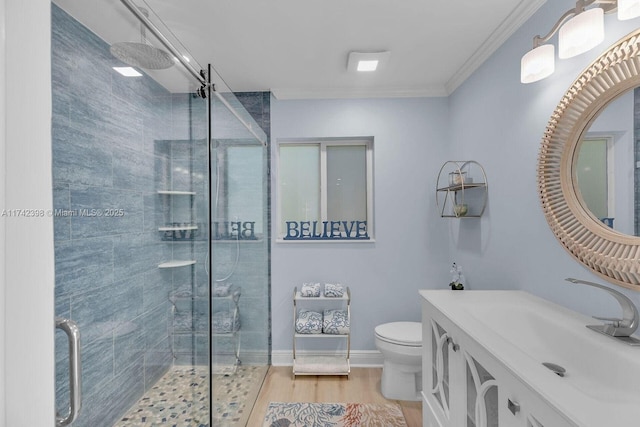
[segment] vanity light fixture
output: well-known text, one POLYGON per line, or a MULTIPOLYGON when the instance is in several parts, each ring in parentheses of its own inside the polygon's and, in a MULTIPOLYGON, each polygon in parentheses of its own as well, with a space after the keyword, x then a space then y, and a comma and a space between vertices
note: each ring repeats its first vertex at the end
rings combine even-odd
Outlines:
POLYGON ((126 77, 139 77, 143 75, 140 73, 132 67, 112 67, 113 69, 122 75, 126 77))
POLYGON ((575 7, 562 15, 547 35, 543 36, 536 35, 533 40, 533 49, 523 56, 521 62, 521 83, 531 83, 546 78, 554 72, 555 66, 555 47, 551 44, 546 44, 558 31, 558 56, 563 59, 576 56, 589 50, 601 43, 604 39, 604 14, 617 10, 619 19, 630 19, 640 16, 640 0, 578 0, 575 7))
POLYGON ((381 69, 389 59, 390 55, 390 51, 366 52, 359 52, 351 51, 348 56, 347 67, 348 71, 369 72, 375 71, 381 69))

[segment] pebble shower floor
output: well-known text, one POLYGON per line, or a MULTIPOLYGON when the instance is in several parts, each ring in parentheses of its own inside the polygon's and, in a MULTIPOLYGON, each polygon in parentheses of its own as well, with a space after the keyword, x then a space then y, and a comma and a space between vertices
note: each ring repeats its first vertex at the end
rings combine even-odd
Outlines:
MULTIPOLYGON (((154 426, 197 427, 209 427, 209 414, 208 371, 207 367, 176 367, 171 368, 113 427, 150 427, 154 426)), ((226 427, 244 427, 251 411, 266 371, 266 366, 239 366, 234 374, 213 376, 213 418, 215 426, 226 427)))

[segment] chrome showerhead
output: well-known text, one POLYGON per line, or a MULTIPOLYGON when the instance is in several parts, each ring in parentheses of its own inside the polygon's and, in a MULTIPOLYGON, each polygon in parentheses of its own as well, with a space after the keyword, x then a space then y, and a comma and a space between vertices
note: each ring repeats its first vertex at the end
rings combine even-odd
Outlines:
MULTIPOLYGON (((166 69, 172 67, 175 63, 173 58, 170 54, 163 50, 155 47, 148 43, 146 39, 144 24, 140 23, 141 42, 118 42, 111 45, 110 50, 111 54, 118 59, 129 65, 147 69, 166 69)), ((148 11, 143 8, 139 9, 148 18, 148 11)))
POLYGON ((148 44, 135 42, 119 42, 111 45, 110 50, 111 54, 128 65, 135 66, 146 69, 166 69, 174 66, 174 60, 166 51, 162 50, 148 44))

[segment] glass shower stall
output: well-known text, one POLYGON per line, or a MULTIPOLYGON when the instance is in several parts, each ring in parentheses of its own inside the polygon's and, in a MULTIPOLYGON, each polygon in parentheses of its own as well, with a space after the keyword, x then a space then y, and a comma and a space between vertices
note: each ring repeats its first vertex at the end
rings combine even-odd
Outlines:
POLYGON ((144 425, 245 426, 270 361, 269 292, 269 187, 268 173, 269 93, 232 93, 211 66, 201 68, 148 4, 142 0, 113 2, 110 16, 126 21, 132 35, 109 33, 110 23, 95 19, 95 0, 56 0, 52 6, 53 182, 56 284, 55 303, 57 323, 76 326, 79 333, 78 357, 70 350, 69 337, 61 330, 56 333, 56 400, 58 425, 102 427, 144 425), (115 52, 126 40, 139 40, 142 32, 144 43, 170 56, 169 70, 148 68, 115 52), (131 67, 141 75, 129 77, 120 74, 113 67, 131 67))

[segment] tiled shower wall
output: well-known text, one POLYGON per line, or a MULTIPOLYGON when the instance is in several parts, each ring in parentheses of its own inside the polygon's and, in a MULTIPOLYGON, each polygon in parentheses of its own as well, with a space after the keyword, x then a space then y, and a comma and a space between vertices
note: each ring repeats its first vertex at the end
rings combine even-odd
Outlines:
MULTIPOLYGON (((206 120, 204 104, 188 95, 172 95, 148 77, 124 78, 110 68, 118 64, 109 52, 108 45, 59 8, 52 4, 53 167, 55 219, 56 315, 77 321, 81 332, 83 375, 83 405, 80 418, 73 426, 111 426, 173 363, 170 329, 171 306, 168 296, 176 285, 199 275, 196 268, 158 269, 160 261, 192 255, 193 246, 163 241, 157 227, 167 222, 170 211, 156 190, 195 184, 172 173, 178 163, 190 164, 183 147, 157 142, 206 138, 206 120)), ((57 399, 59 408, 65 408, 68 403, 66 338, 58 332, 56 344, 57 399)))

